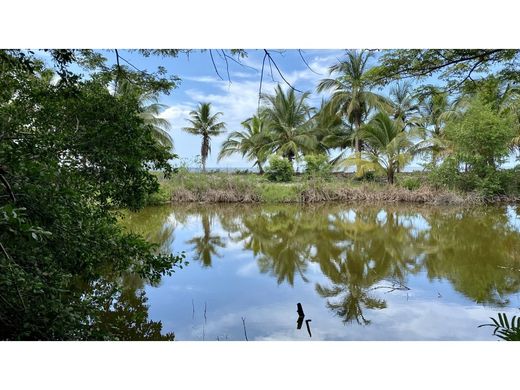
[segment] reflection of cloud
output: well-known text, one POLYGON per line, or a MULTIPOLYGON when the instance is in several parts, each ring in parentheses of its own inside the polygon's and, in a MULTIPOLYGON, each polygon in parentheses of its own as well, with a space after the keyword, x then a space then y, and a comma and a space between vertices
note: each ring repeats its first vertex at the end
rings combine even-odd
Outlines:
MULTIPOLYGON (((236 274, 240 276, 247 277, 256 276, 258 273, 258 267, 256 261, 249 261, 249 262, 242 266, 238 268, 236 274)), ((248 257, 250 256, 249 254, 248 257)))
MULTIPOLYGON (((304 303, 305 319, 311 319, 312 340, 357 340, 361 341, 378 340, 495 340, 490 327, 478 328, 478 325, 488 322, 490 316, 496 315, 495 309, 478 306, 469 306, 445 303, 441 301, 416 301, 411 305, 400 297, 387 296, 388 309, 366 311, 366 316, 373 322, 367 326, 352 324, 343 325, 340 318, 334 317, 320 302, 304 303)), ((246 317, 246 327, 249 340, 265 341, 288 340, 310 340, 304 326, 301 330, 296 330, 296 306, 293 300, 240 309, 211 318, 205 326, 206 339, 215 339, 227 334, 230 340, 244 340, 241 317, 246 317)), ((186 340, 199 340, 202 333, 202 324, 190 329, 183 329, 179 334, 186 340)), ((519 314, 517 309, 502 310, 510 316, 519 314)))

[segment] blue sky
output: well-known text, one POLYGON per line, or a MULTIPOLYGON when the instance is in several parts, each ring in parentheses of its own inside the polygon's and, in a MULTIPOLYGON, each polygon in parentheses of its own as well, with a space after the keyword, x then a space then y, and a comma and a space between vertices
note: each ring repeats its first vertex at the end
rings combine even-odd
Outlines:
MULTIPOLYGON (((164 67, 170 75, 177 75, 181 80, 177 88, 168 95, 162 95, 159 100, 166 107, 160 116, 168 120, 171 125, 170 133, 174 141, 174 151, 179 157, 181 163, 193 167, 197 167, 196 159, 200 154, 201 141, 199 137, 186 133, 180 129, 188 125, 189 112, 195 109, 200 102, 211 102, 214 112, 222 112, 221 120, 226 123, 226 133, 212 138, 210 154, 207 161, 207 168, 251 168, 253 163, 244 159, 239 155, 233 155, 216 162, 222 144, 230 132, 242 130, 241 122, 253 115, 257 110, 263 55, 263 49, 247 50, 248 56, 239 60, 241 65, 229 59, 226 65, 221 49, 211 49, 213 64, 209 50, 202 52, 195 50, 188 55, 180 54, 177 58, 152 56, 146 58, 135 52, 119 50, 120 55, 134 66, 142 70, 155 71, 159 65, 164 67)), ((322 99, 328 97, 329 93, 318 94, 315 89, 319 81, 329 75, 328 68, 343 58, 346 50, 306 49, 301 51, 291 50, 269 50, 286 80, 298 90, 311 92, 309 104, 318 108, 322 99)), ((284 89, 288 88, 275 67, 270 67, 266 60, 262 85, 262 93, 273 93, 275 88, 279 83, 284 89)), ((415 158, 404 170, 422 170, 420 158, 415 158)), ((113 51, 101 51, 110 63, 115 63, 115 55, 113 51)), ((508 167, 516 165, 516 156, 511 155, 503 166, 508 167)), ((440 84, 437 78, 430 76, 421 83, 440 84)), ((377 92, 389 95, 388 86, 377 92)), ((370 59, 369 64, 374 65, 377 60, 377 55, 370 59)), ((330 152, 334 158, 340 151, 330 152)))
MULTIPOLYGON (((214 48, 212 52, 219 74, 225 79, 223 80, 216 74, 209 52, 194 52, 188 56, 182 55, 177 58, 143 58, 137 54, 121 51, 121 55, 138 67, 152 70, 159 65, 164 66, 170 74, 178 75, 182 80, 178 88, 172 91, 171 95, 161 97, 161 102, 168 107, 160 115, 169 120, 172 127, 171 132, 175 145, 175 152, 182 158, 190 161, 200 154, 200 138, 182 131, 181 128, 188 124, 186 120, 191 110, 195 109, 199 102, 211 102, 215 111, 223 112, 222 120, 227 123, 227 133, 212 139, 212 150, 206 166, 224 168, 228 167, 249 168, 253 164, 237 155, 231 156, 217 163, 217 158, 220 147, 229 132, 242 129, 240 123, 255 113, 257 108, 263 52, 259 50, 248 50, 248 57, 240 60, 244 66, 228 60, 231 83, 227 78, 226 63, 214 48)), ((336 62, 344 54, 343 50, 304 50, 302 53, 313 72, 308 69, 297 50, 287 50, 282 53, 272 52, 273 57, 286 79, 297 89, 311 92, 310 105, 319 106, 322 96, 314 92, 318 81, 328 75, 328 67, 336 62)), ((262 86, 262 93, 272 93, 276 85, 283 82, 273 65, 273 81, 270 69, 266 61, 262 86)), ((104 53, 109 58, 114 54, 104 53)))

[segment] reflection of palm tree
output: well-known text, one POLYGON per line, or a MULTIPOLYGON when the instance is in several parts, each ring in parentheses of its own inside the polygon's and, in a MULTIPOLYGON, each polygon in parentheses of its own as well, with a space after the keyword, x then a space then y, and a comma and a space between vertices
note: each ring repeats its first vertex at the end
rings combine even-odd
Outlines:
POLYGON ((209 215, 207 212, 201 214, 202 225, 203 231, 203 235, 199 237, 195 237, 186 242, 190 244, 194 244, 193 248, 195 260, 201 261, 204 267, 210 267, 212 264, 212 256, 220 257, 220 255, 217 251, 217 248, 224 248, 226 245, 220 236, 215 235, 211 235, 211 220, 209 215))
POLYGON ((292 286, 294 283, 294 277, 297 272, 303 280, 307 281, 305 274, 307 266, 308 245, 300 234, 299 226, 294 219, 282 209, 277 208, 279 211, 272 213, 263 213, 244 218, 244 227, 248 229, 247 233, 240 236, 240 240, 245 240, 245 249, 251 249, 255 254, 260 254, 258 261, 261 273, 270 273, 276 276, 279 284, 286 281, 292 286))

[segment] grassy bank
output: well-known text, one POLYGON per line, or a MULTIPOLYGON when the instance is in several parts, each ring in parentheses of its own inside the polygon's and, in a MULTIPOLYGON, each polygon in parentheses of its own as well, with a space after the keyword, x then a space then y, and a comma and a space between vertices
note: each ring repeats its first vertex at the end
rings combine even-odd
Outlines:
POLYGON ((149 200, 149 204, 161 204, 171 202, 245 203, 310 203, 326 201, 355 202, 404 202, 434 204, 473 204, 504 201, 513 202, 519 201, 516 197, 495 197, 491 199, 487 199, 477 193, 463 193, 447 190, 435 189, 427 185, 418 174, 402 173, 398 175, 397 184, 392 186, 376 181, 369 182, 356 180, 352 175, 335 175, 329 180, 309 179, 303 176, 295 176, 293 181, 288 183, 274 183, 269 181, 263 176, 254 174, 200 173, 180 172, 169 179, 160 179, 161 185, 160 191, 149 200))

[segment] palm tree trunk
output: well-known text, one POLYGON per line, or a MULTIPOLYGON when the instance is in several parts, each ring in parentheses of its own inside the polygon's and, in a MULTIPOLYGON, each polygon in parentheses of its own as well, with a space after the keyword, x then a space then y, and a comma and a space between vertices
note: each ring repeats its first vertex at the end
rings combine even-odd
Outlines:
POLYGON ((390 167, 387 172, 387 179, 389 184, 393 185, 394 183, 394 172, 393 167, 390 167))
POLYGON ((206 171, 206 160, 208 156, 209 148, 209 141, 207 137, 205 136, 203 136, 203 138, 201 148, 201 156, 202 168, 202 172, 205 173, 206 171))
POLYGON ((264 171, 262 166, 260 162, 260 161, 257 160, 257 165, 259 169, 259 174, 262 175, 264 174, 264 171))

